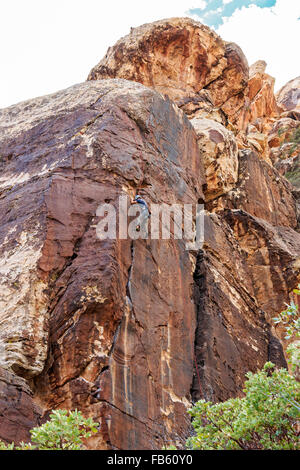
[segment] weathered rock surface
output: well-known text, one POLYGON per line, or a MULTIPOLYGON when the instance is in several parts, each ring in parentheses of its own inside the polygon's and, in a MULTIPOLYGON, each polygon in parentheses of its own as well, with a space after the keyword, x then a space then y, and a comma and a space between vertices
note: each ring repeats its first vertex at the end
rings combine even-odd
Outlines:
POLYGON ((221 124, 213 120, 204 118, 196 117, 191 122, 198 136, 198 145, 205 169, 206 182, 205 197, 207 202, 218 197, 234 188, 238 178, 238 149, 234 134, 228 130, 221 124))
POLYGON ((300 122, 294 119, 286 117, 282 117, 275 121, 272 127, 269 132, 268 137, 268 145, 271 150, 271 158, 273 163, 276 163, 280 158, 282 159, 283 154, 288 151, 289 143, 296 129, 300 126, 300 122))
POLYGON ((299 167, 300 145, 300 82, 300 78, 293 79, 279 91, 276 96, 278 107, 281 111, 279 118, 275 121, 268 134, 268 145, 270 149, 270 157, 274 165, 282 175, 286 177, 293 185, 296 189, 300 187, 300 172, 299 167))
POLYGON ((292 193, 293 187, 285 178, 281 177, 278 171, 267 163, 260 159, 256 153, 249 150, 244 150, 239 152, 239 172, 238 181, 234 189, 225 195, 214 200, 207 204, 208 210, 217 211, 227 208, 234 209, 241 209, 256 217, 263 219, 275 226, 285 226, 295 228, 297 224, 297 217, 295 200, 292 193))
POLYGON ((195 348, 201 383, 195 378, 193 386, 193 396, 195 400, 202 398, 214 401, 225 400, 233 396, 240 395, 247 371, 260 369, 268 359, 285 368, 286 364, 280 342, 272 330, 270 320, 274 311, 282 308, 282 299, 287 298, 288 286, 297 281, 297 268, 294 264, 297 257, 299 263, 300 237, 293 241, 294 230, 286 229, 290 236, 288 247, 284 243, 286 233, 279 236, 276 229, 243 211, 237 210, 229 210, 207 215, 205 221, 205 240, 203 251, 199 252, 194 276, 197 308, 197 324, 195 348))
POLYGON ((203 118, 215 120, 237 134, 237 143, 240 149, 248 148, 257 151, 262 158, 271 164, 270 149, 268 145, 268 134, 280 112, 274 93, 274 85, 275 79, 266 73, 266 62, 258 61, 249 68, 247 61, 241 49, 235 44, 225 42, 206 26, 188 18, 170 18, 131 29, 130 34, 119 40, 114 46, 109 48, 106 55, 90 72, 88 80, 108 78, 124 78, 142 83, 170 97, 187 115, 190 119, 203 118))
POLYGON ((0 367, 0 440, 9 443, 13 441, 17 444, 21 442, 27 442, 31 439, 29 431, 34 427, 40 425, 41 409, 34 403, 31 390, 24 379, 0 367))
POLYGON ((209 91, 213 107, 222 109, 230 120, 233 120, 238 106, 242 107, 244 103, 243 90, 247 87, 248 77, 248 63, 241 49, 235 44, 225 42, 215 33, 206 26, 188 18, 173 18, 143 25, 137 28, 132 28, 131 33, 117 42, 113 47, 109 48, 105 57, 92 69, 87 80, 94 80, 106 78, 124 78, 142 83, 168 96, 184 110, 194 108, 194 118, 197 107, 202 109, 203 96, 200 92, 204 89, 209 91))
POLYGON ((284 143, 298 125, 297 80, 283 88, 277 97, 279 110, 274 98, 274 80, 265 73, 265 63, 261 60, 250 68, 239 46, 225 42, 207 27, 187 18, 174 18, 135 28, 108 51, 106 56, 92 71, 87 82, 57 93, 25 102, 0 111, 0 208, 2 219, 0 231, 0 367, 0 437, 8 442, 29 439, 28 430, 54 408, 79 409, 100 423, 100 432, 90 440, 89 447, 96 449, 160 449, 166 444, 183 445, 191 429, 187 407, 201 397, 215 401, 241 395, 246 371, 255 371, 267 361, 286 367, 281 338, 272 325, 272 318, 282 310, 300 277, 299 190, 283 177, 298 163, 297 155, 282 161, 284 143), (182 239, 133 240, 118 236, 101 240, 97 235, 97 225, 101 218, 97 210, 101 203, 111 204, 119 214, 119 196, 131 198, 138 192, 151 204, 205 204, 204 244, 200 251, 188 251, 182 239))
POLYGON ((26 377, 35 377, 35 397, 46 412, 54 407, 80 408, 101 422, 103 432, 94 445, 98 448, 160 448, 165 441, 180 441, 188 434, 189 420, 186 412, 192 380, 195 313, 192 297, 193 281, 193 268, 183 240, 159 241, 99 240, 96 235, 96 210, 100 203, 110 202, 118 209, 118 196, 128 195, 132 197, 137 189, 153 202, 178 203, 196 203, 198 197, 202 197, 203 171, 195 132, 185 115, 168 100, 137 83, 115 80, 84 83, 53 95, 17 105, 1 111, 2 185, 2 211, 4 222, 1 229, 3 270, 2 281, 6 289, 2 301, 6 308, 1 310, 1 363, 26 377))
POLYGON ((258 119, 276 117, 278 113, 277 105, 274 93, 274 89, 275 79, 258 68, 257 69, 257 63, 250 67, 247 95, 249 102, 246 104, 248 116, 244 119, 250 122, 254 122, 258 119))

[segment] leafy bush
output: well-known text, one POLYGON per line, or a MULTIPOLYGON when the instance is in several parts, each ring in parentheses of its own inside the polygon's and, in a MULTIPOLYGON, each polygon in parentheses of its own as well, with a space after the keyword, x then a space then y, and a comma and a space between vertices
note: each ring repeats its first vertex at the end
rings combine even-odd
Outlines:
POLYGON ((300 450, 299 442, 300 392, 298 382, 284 369, 276 370, 272 363, 267 363, 262 370, 254 374, 248 372, 244 391, 245 397, 230 399, 223 403, 215 404, 201 400, 190 410, 196 435, 188 439, 186 447, 195 450, 300 450))
POLYGON ((293 144, 290 150, 289 151, 290 156, 297 148, 300 144, 300 127, 298 127, 293 133, 290 139, 290 143, 292 143, 293 144))
POLYGON ((300 144, 300 126, 295 129, 291 130, 290 131, 288 127, 283 127, 279 129, 277 133, 279 138, 280 138, 281 142, 280 148, 282 149, 288 147, 288 150, 283 152, 281 156, 280 157, 281 159, 285 159, 292 156, 292 155, 298 148, 300 144))
MULTIPOLYGON (((287 350, 289 361, 292 365, 292 370, 295 376, 291 376, 286 369, 276 370, 272 363, 267 363, 262 370, 255 374, 249 373, 245 376, 249 379, 245 382, 244 397, 231 399, 223 403, 214 404, 200 400, 190 412, 194 419, 192 424, 196 432, 195 436, 190 438, 187 442, 188 447, 192 449, 213 449, 217 450, 224 449, 236 450, 241 449, 247 450, 256 449, 261 450, 265 449, 272 450, 300 450, 299 432, 300 404, 300 389, 296 374, 299 370, 300 348, 300 342, 295 340, 300 337, 300 324, 299 307, 297 303, 291 302, 287 309, 279 314, 274 320, 275 324, 284 326, 286 334, 285 338, 292 341, 287 350)), ((300 295, 300 285, 294 291, 295 295, 300 295)))
POLYGON ((84 449, 82 439, 90 437, 94 433, 98 431, 98 423, 93 422, 92 418, 84 419, 80 411, 54 410, 50 416, 50 420, 38 427, 33 428, 30 432, 31 436, 32 444, 28 443, 22 443, 16 448, 13 443, 7 445, 0 441, 0 450, 79 450, 84 449))
MULTIPOLYGON (((287 309, 285 311, 281 312, 279 316, 273 319, 276 324, 284 324, 286 331, 286 339, 291 339, 293 336, 300 337, 300 325, 299 306, 292 301, 291 304, 287 305, 287 309)), ((293 291, 295 294, 300 295, 300 284, 298 288, 293 291)))
MULTIPOLYGON (((285 311, 281 312, 279 316, 273 319, 276 325, 280 325, 284 326, 286 333, 285 339, 293 341, 287 348, 287 354, 289 358, 289 362, 292 366, 292 370, 295 374, 299 372, 300 364, 300 341, 296 339, 300 338, 300 319, 299 308, 298 304, 292 301, 291 304, 287 305, 287 309, 285 311)), ((296 295, 300 295, 300 285, 298 285, 298 288, 293 291, 296 295)))

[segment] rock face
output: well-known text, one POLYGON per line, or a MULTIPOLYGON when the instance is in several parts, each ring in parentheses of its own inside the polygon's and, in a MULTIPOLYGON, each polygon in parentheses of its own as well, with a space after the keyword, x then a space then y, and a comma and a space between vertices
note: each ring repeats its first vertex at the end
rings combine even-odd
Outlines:
POLYGON ((103 432, 94 445, 98 448, 160 448, 165 441, 182 441, 189 431, 189 420, 186 413, 192 380, 195 313, 192 297, 193 283, 193 266, 182 240, 152 240, 99 240, 96 235, 97 216, 96 211, 100 203, 110 202, 118 209, 119 196, 133 196, 137 189, 153 202, 178 203, 196 203, 198 197, 202 197, 203 171, 195 132, 185 115, 168 100, 139 84, 120 80, 110 80, 83 84, 51 96, 20 104, 2 111, 2 205, 5 217, 1 232, 4 267, 1 278, 6 288, 3 299, 6 309, 1 311, 1 364, 34 381, 35 398, 41 405, 45 413, 55 407, 80 408, 101 422, 103 432))
MULTIPOLYGON (((268 144, 271 150, 270 157, 274 165, 279 170, 280 174, 285 176, 293 185, 296 189, 300 189, 300 165, 299 161, 300 151, 300 94, 299 90, 300 84, 300 78, 293 79, 277 93, 277 98, 278 106, 281 111, 279 118, 274 123, 269 132, 268 139, 268 144)), ((295 193, 296 197, 299 202, 299 193, 295 193)))
POLYGON ((51 95, 24 102, 0 111, 0 208, 2 217, 0 258, 1 288, 0 306, 0 438, 8 441, 29 439, 28 430, 47 417, 53 408, 78 409, 100 423, 100 430, 87 444, 92 449, 159 449, 172 443, 182 447, 191 430, 187 408, 199 398, 219 401, 242 394, 246 371, 255 371, 270 359, 279 367, 287 367, 280 334, 275 331, 272 320, 283 308, 300 278, 300 246, 298 189, 284 177, 290 161, 282 159, 285 142, 298 126, 297 107, 282 110, 285 92, 280 91, 278 105, 273 94, 274 80, 265 73, 265 63, 261 60, 249 69, 245 57, 237 45, 226 43, 208 28, 192 20, 174 18, 136 28, 108 51, 106 57, 91 71, 88 81, 51 95), (187 251, 185 240, 174 236, 175 224, 171 225, 171 239, 129 239, 121 232, 118 217, 113 238, 99 238, 100 206, 109 203, 117 217, 138 192, 151 204, 205 204, 204 241, 201 249, 187 251), (281 140, 281 126, 289 129, 281 140))
POLYGON ((221 210, 226 208, 237 209, 241 209, 256 217, 263 219, 275 226, 285 226, 295 228, 297 224, 297 220, 295 200, 292 193, 293 189, 292 185, 284 178, 282 178, 277 170, 259 158, 256 153, 249 150, 244 150, 239 152, 239 174, 237 183, 234 188, 227 194, 208 203, 208 209, 214 211, 221 210))
POLYGON ((244 101, 243 92, 247 85, 248 77, 248 63, 242 51, 236 44, 224 42, 218 35, 205 26, 188 18, 173 18, 167 20, 163 20, 132 29, 129 35, 119 40, 107 53, 97 66, 93 68, 89 75, 87 80, 94 80, 106 78, 123 78, 139 82, 151 87, 168 96, 185 111, 186 108, 200 108, 204 96, 199 92, 204 89, 208 91, 214 107, 226 110, 226 115, 233 120, 238 103, 242 106, 244 101))
POLYGON ((0 440, 7 443, 14 442, 18 444, 21 442, 28 442, 30 438, 29 430, 41 424, 40 419, 42 410, 35 404, 32 398, 32 392, 24 379, 0 367, 0 440))
POLYGON ((233 133, 225 128, 222 124, 210 119, 202 118, 198 117, 190 120, 198 136, 198 144, 205 168, 206 183, 205 198, 207 202, 218 197, 234 188, 238 178, 238 147, 233 133))
POLYGON ((244 118, 243 116, 244 122, 256 123, 258 119, 276 117, 278 112, 276 100, 274 94, 274 89, 275 79, 266 73, 259 67, 260 61, 259 62, 250 67, 249 78, 246 96, 247 96, 246 107, 247 109, 244 118))
MULTIPOLYGON (((197 308, 197 325, 195 346, 198 368, 201 380, 200 385, 195 377, 193 385, 193 399, 204 398, 211 401, 225 400, 233 396, 240 395, 247 370, 260 370, 267 358, 283 368, 286 364, 280 342, 272 330, 270 321, 273 312, 282 308, 282 297, 288 289, 287 284, 298 281, 294 264, 299 257, 300 237, 293 241, 284 242, 286 233, 278 234, 277 229, 241 210, 226 210, 212 215, 205 219, 205 241, 203 250, 198 253, 195 275, 195 296, 197 308), (283 270, 288 267, 289 274, 283 270)), ((294 230, 286 229, 290 236, 294 237, 294 230)))

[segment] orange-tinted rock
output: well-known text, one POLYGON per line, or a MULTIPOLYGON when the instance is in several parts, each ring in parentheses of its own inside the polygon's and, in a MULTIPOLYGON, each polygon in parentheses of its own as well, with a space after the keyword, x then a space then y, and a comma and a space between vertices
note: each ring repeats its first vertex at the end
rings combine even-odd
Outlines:
POLYGON ((277 120, 276 120, 271 129, 268 136, 268 144, 270 148, 276 148, 281 146, 289 141, 292 136, 295 129, 300 126, 299 122, 293 119, 287 117, 283 117, 277 120))
POLYGON ((235 237, 238 241, 250 273, 250 277, 254 288, 254 295, 258 306, 266 313, 266 318, 270 323, 274 332, 274 325, 271 320, 277 312, 284 309, 285 303, 289 301, 289 295, 291 291, 290 286, 297 285, 300 279, 300 234, 288 226, 274 226, 262 219, 256 218, 245 212, 240 210, 234 211, 226 211, 225 217, 232 229, 235 237))
POLYGON ((272 164, 270 157, 270 149, 268 143, 268 138, 267 134, 259 132, 255 126, 249 124, 247 130, 247 134, 245 137, 246 145, 256 152, 257 152, 261 159, 266 161, 271 164, 272 164))
POLYGON ((233 133, 227 129, 221 124, 213 120, 196 117, 191 122, 198 136, 198 144, 201 156, 204 164, 206 180, 205 195, 206 202, 218 197, 234 188, 238 178, 238 150, 236 141, 233 133))
POLYGON ((258 61, 250 67, 249 74, 249 79, 247 88, 244 93, 245 97, 245 102, 243 108, 238 109, 235 122, 238 127, 248 133, 247 126, 252 123, 252 124, 256 125, 258 131, 265 134, 269 128, 272 118, 276 118, 279 112, 274 93, 274 87, 275 79, 266 73, 265 74, 266 63, 263 61, 258 61))
POLYGON ((256 73, 256 75, 250 76, 248 84, 249 90, 248 95, 250 102, 250 114, 249 121, 254 123, 256 119, 263 117, 275 117, 277 114, 277 107, 275 98, 274 93, 274 87, 275 79, 267 74, 262 74, 256 73))
POLYGON ((178 101, 177 102, 177 106, 184 111, 185 114, 191 119, 196 118, 201 119, 201 118, 213 120, 223 125, 227 125, 228 120, 224 112, 218 107, 214 106, 213 101, 211 94, 207 89, 202 89, 196 96, 190 97, 186 97, 178 101))
POLYGON ((95 80, 105 78, 123 78, 140 82, 161 92, 180 105, 184 102, 186 107, 188 102, 197 102, 199 92, 203 89, 209 90, 212 101, 214 107, 221 108, 231 121, 237 106, 242 107, 244 100, 242 91, 247 87, 248 75, 248 63, 242 51, 236 44, 224 42, 220 37, 206 26, 188 18, 172 18, 148 24, 132 29, 129 35, 119 40, 113 47, 109 48, 105 57, 92 69, 87 80, 95 80), (239 105, 236 104, 236 97, 240 92, 239 105), (229 100, 234 99, 234 106, 229 100))
POLYGON ((207 87, 214 97, 214 104, 220 107, 227 117, 230 122, 236 124, 239 111, 245 104, 245 91, 247 86, 249 70, 248 67, 248 62, 239 46, 233 43, 226 43, 226 49, 225 56, 227 60, 227 66, 222 75, 219 77, 207 87))
POLYGON ((292 184, 295 189, 299 190, 300 188, 300 154, 298 153, 297 155, 284 159, 278 161, 275 166, 281 175, 285 176, 286 179, 292 184))
MULTIPOLYGON (((39 412, 33 412, 36 402, 42 407, 45 419, 52 408, 78 409, 100 423, 100 431, 88 442, 92 449, 159 449, 171 443, 183 446, 190 431, 190 421, 187 409, 192 401, 202 397, 218 401, 241 394, 246 371, 255 371, 270 359, 278 366, 286 366, 282 345, 272 328, 272 318, 281 311, 299 280, 300 264, 300 241, 297 229, 297 190, 269 162, 269 142, 275 145, 276 119, 274 112, 273 80, 265 73, 265 63, 260 62, 251 67, 249 81, 247 62, 238 46, 223 41, 205 26, 187 18, 165 20, 136 28, 113 47, 91 73, 88 82, 51 95, 22 103, 0 111, 1 172, 0 191, 1 229, 0 268, 1 272, 0 327, 0 365, 13 372, 0 410, 16 408, 22 436, 38 419, 39 412), (189 252, 181 239, 160 240, 98 239, 96 229, 100 218, 95 214, 100 203, 112 203, 118 213, 119 195, 132 197, 138 192, 150 203, 185 204, 207 203, 203 250, 189 252), (20 386, 16 375, 30 379, 33 395, 22 378, 21 407, 13 391, 20 386), (249 148, 238 154, 237 148, 249 148)), ((19 439, 15 424, 6 432, 0 421, 0 430, 7 441, 19 439)), ((298 113, 293 109, 280 117, 297 121, 298 113)))

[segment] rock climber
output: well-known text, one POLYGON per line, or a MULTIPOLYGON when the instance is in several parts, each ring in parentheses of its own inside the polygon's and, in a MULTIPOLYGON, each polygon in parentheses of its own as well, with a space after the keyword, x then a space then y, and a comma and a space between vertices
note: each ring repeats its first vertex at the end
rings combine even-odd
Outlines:
POLYGON ((148 219, 150 216, 150 212, 148 206, 146 202, 140 195, 136 195, 134 199, 134 200, 131 201, 131 204, 139 204, 140 214, 137 220, 138 221, 138 225, 136 227, 136 231, 140 232, 141 228, 146 229, 146 223, 148 219))

